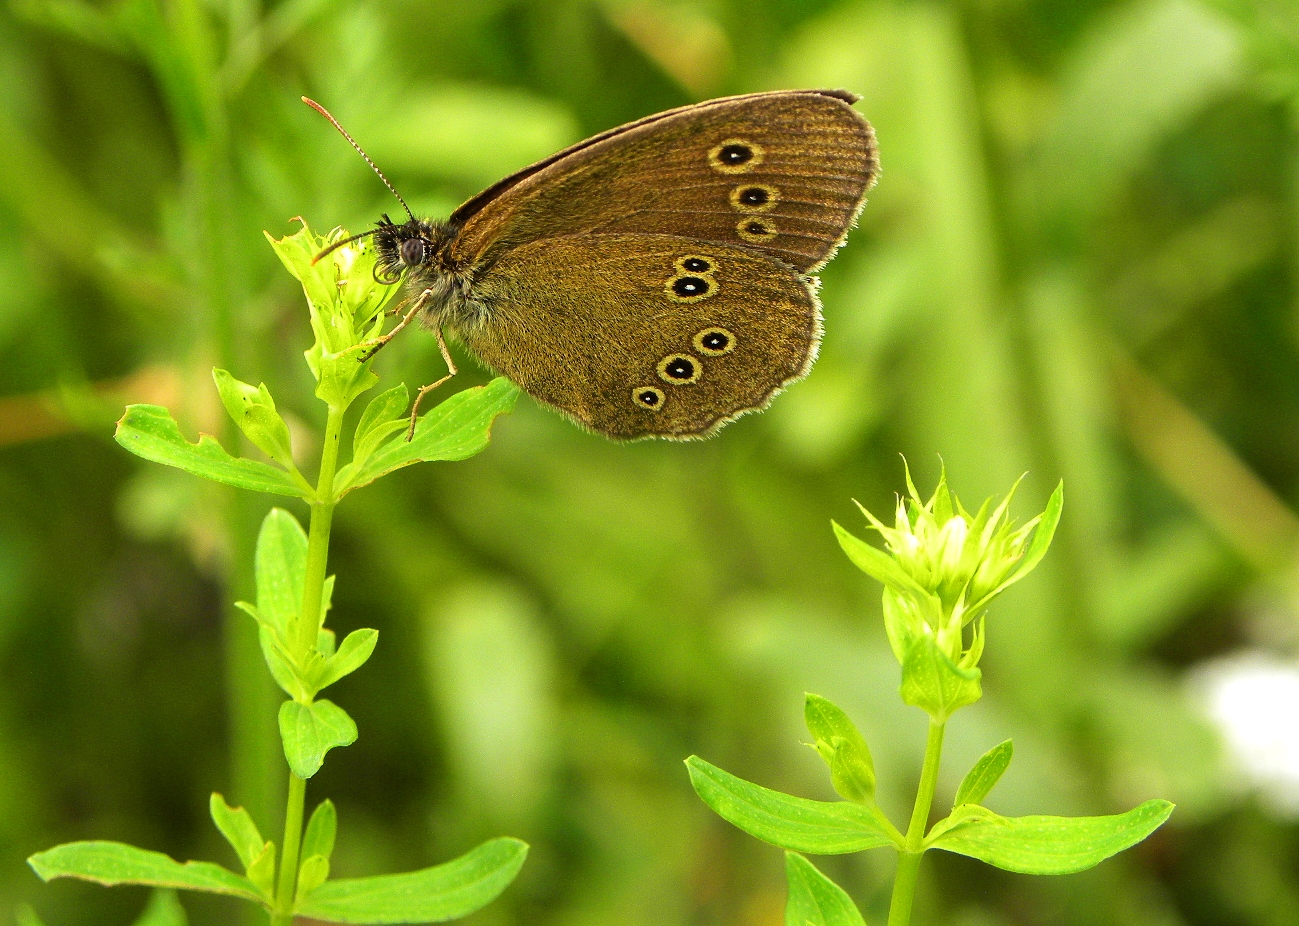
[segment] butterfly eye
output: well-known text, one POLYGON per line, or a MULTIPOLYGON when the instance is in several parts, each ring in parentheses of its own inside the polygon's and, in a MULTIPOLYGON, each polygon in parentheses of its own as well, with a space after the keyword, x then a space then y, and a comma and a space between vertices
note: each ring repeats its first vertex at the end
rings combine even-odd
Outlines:
POLYGON ((693 384, 699 380, 701 372, 700 364, 693 357, 683 354, 672 354, 662 359, 657 366, 657 372, 664 381, 674 385, 693 384))
POLYGON ((401 242, 400 252, 403 263, 409 266, 418 266, 424 263, 428 255, 427 243, 421 238, 408 238, 401 242))
POLYGON ((665 285, 665 293, 672 301, 688 303, 698 302, 715 294, 720 288, 716 280, 709 276, 697 275, 680 275, 669 279, 665 285))
POLYGON ((773 187, 762 185, 750 185, 738 187, 732 191, 729 198, 732 206, 740 212, 755 213, 767 212, 773 208, 779 199, 779 192, 773 187))
POLYGON ((711 327, 698 332, 694 337, 692 342, 697 350, 706 356, 720 356, 731 352, 735 347, 735 336, 727 329, 719 327, 711 327))
POLYGON ((640 406, 650 410, 657 411, 663 407, 665 400, 665 395, 661 390, 655 387, 642 386, 632 390, 632 396, 635 403, 640 406))
POLYGON ((737 226, 737 232, 742 239, 753 242, 763 242, 776 237, 778 233, 774 223, 765 219, 744 219, 737 226))
POLYGON ((708 155, 709 165, 721 173, 744 173, 750 171, 762 163, 765 151, 762 147, 744 139, 733 138, 725 140, 711 150, 708 155))

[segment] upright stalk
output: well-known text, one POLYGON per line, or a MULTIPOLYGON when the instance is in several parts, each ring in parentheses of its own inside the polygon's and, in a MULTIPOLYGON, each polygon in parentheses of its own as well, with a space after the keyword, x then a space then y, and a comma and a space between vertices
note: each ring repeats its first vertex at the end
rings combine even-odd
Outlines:
POLYGON ((923 843, 936 786, 945 725, 930 721, 922 775, 906 836, 906 846, 899 857, 887 926, 909 926, 921 858, 923 854, 923 843))
MULTIPOLYGON (((316 647, 320 625, 323 590, 327 570, 329 542, 335 505, 334 483, 345 408, 330 405, 328 415, 315 500, 311 508, 303 600, 292 642, 295 657, 301 658, 316 647)), ((304 814, 306 781, 290 772, 286 804, 284 830, 274 909, 270 926, 291 926, 304 814)))

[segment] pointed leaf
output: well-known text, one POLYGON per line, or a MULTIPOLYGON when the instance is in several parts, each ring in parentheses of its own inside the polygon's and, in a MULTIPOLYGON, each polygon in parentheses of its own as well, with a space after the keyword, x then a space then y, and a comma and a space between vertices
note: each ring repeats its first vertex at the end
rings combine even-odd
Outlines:
POLYGON ((331 857, 334 846, 337 824, 336 808, 327 798, 319 804, 310 817, 304 835, 301 847, 302 856, 319 855, 327 859, 331 857))
POLYGON ((965 777, 957 791, 953 806, 957 807, 963 804, 980 804, 998 781, 1010 763, 1013 756, 1013 743, 1009 739, 994 747, 984 754, 965 777))
POLYGON ((826 699, 808 692, 805 696, 805 721, 808 729, 815 739, 815 747, 829 767, 836 792, 845 799, 865 803, 873 802, 875 790, 875 773, 871 754, 864 738, 843 710, 826 699))
POLYGON ((411 442, 397 435, 378 448, 362 466, 354 468, 349 465, 339 472, 339 497, 392 471, 417 462, 443 460, 463 460, 486 448, 493 420, 513 407, 519 393, 519 388, 505 378, 497 378, 485 386, 467 389, 453 395, 420 417, 411 442))
POLYGON ((842 550, 857 567, 886 586, 916 595, 924 595, 928 594, 901 566, 890 554, 865 542, 832 521, 832 526, 842 550))
POLYGON ((263 849, 265 842, 250 814, 242 807, 229 807, 221 794, 214 792, 210 798, 210 814, 216 826, 235 851, 245 871, 263 849))
POLYGON ((900 692, 903 702, 926 710, 935 723, 944 723, 957 709, 975 702, 981 697, 981 672, 978 668, 960 669, 940 649, 934 638, 926 634, 915 637, 902 666, 902 681, 900 692))
MULTIPOLYGON (((1146 838, 1168 818, 1175 805, 1163 800, 1150 800, 1122 815, 1073 818, 1048 816, 1002 817, 980 807, 978 815, 927 840, 926 845, 979 859, 1003 870, 1039 875, 1066 874, 1085 870, 1146 838)), ((976 805, 964 805, 973 811, 976 805)))
POLYGON ((284 637, 301 611, 305 576, 308 541, 306 533, 296 518, 284 509, 274 508, 265 517, 259 530, 255 553, 255 572, 258 612, 284 637))
POLYGON ((297 905, 296 914, 339 923, 381 924, 433 922, 461 918, 493 901, 516 876, 527 854, 528 844, 512 838, 497 838, 484 843, 454 861, 415 872, 366 878, 326 881, 297 905))
POLYGON ((786 851, 786 874, 789 891, 785 915, 785 926, 865 926, 862 916, 849 896, 800 854, 786 851))
POLYGON ((327 881, 330 869, 330 862, 325 856, 314 854, 305 857, 300 865, 296 889, 296 898, 300 901, 322 884, 327 881))
POLYGON ((174 467, 207 479, 249 490, 310 499, 312 493, 306 484, 295 481, 288 472, 263 462, 233 457, 211 436, 202 434, 197 444, 185 440, 167 408, 153 405, 131 405, 118 423, 115 438, 121 446, 144 459, 174 467))
POLYGON ((758 838, 783 848, 815 854, 842 854, 892 844, 893 840, 867 808, 851 802, 823 802, 805 799, 770 790, 735 777, 693 755, 686 761, 693 786, 703 801, 727 821, 758 838))
POLYGON ((343 709, 327 700, 320 700, 307 705, 294 701, 287 701, 282 704, 279 714, 279 726, 286 758, 294 774, 305 780, 315 775, 323 763, 325 753, 332 748, 349 745, 357 739, 358 733, 355 723, 343 709))
POLYGON ((306 682, 301 678, 274 630, 263 624, 259 629, 259 641, 265 662, 273 678, 279 687, 293 699, 305 699, 312 694, 306 682))
POLYGON ((317 690, 325 688, 359 668, 369 659, 377 643, 378 631, 366 628, 354 631, 347 636, 334 655, 323 664, 323 671, 315 683, 317 690))
POLYGON ((275 890, 276 854, 275 843, 267 841, 263 846, 261 850, 248 866, 246 874, 249 879, 261 892, 268 901, 273 899, 275 890))
POLYGON ((382 442, 408 424, 404 413, 409 401, 409 395, 406 385, 402 383, 376 396, 368 405, 355 429, 351 462, 354 467, 362 466, 382 442))
POLYGON ((212 373, 219 395, 227 412, 249 440, 277 463, 291 471, 297 470, 292 460, 290 434, 287 425, 276 410, 274 400, 264 383, 254 387, 237 379, 225 370, 217 368, 212 373))
POLYGON ((241 897, 260 904, 263 898, 248 879, 213 863, 191 861, 182 864, 163 854, 116 842, 87 841, 64 844, 29 857, 28 863, 44 881, 60 877, 69 877, 96 882, 107 886, 134 884, 200 891, 241 897))

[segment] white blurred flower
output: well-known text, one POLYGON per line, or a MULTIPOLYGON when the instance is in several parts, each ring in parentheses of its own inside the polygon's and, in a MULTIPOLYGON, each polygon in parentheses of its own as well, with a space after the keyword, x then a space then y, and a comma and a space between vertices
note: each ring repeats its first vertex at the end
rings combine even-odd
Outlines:
POLYGON ((1285 659, 1258 651, 1241 653, 1204 663, 1191 677, 1208 715, 1222 736, 1241 788, 1258 790, 1262 800, 1278 814, 1288 817, 1299 818, 1299 661, 1285 659))

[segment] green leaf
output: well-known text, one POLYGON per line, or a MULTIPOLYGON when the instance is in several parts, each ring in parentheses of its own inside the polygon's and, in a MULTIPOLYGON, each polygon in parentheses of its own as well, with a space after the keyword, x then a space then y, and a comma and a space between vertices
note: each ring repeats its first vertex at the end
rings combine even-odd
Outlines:
POLYGON ((808 730, 816 740, 814 747, 828 765, 836 792, 843 798, 861 803, 873 803, 875 790, 875 774, 872 757, 863 737, 844 711, 826 699, 808 692, 805 696, 805 720, 808 730))
POLYGON ((703 801, 727 821, 758 838, 783 848, 815 854, 842 854, 893 844, 893 840, 879 820, 866 808, 852 802, 822 802, 791 796, 744 781, 695 756, 686 760, 693 786, 703 801))
POLYGON ((960 669, 940 649, 932 636, 926 634, 915 637, 902 665, 902 681, 900 692, 903 702, 926 710, 935 723, 944 723, 957 709, 975 702, 981 697, 981 672, 978 668, 960 669))
POLYGON ((132 926, 187 926, 188 919, 175 891, 168 889, 155 889, 151 894, 147 906, 132 926))
POLYGON ((1085 870, 1144 839, 1164 822, 1172 812, 1174 805, 1164 800, 1150 800, 1122 815, 1073 818, 1048 816, 1002 817, 975 805, 965 805, 960 809, 972 812, 949 827, 936 826, 934 835, 926 840, 926 847, 941 849, 979 859, 1003 870, 1040 875, 1067 874, 1085 870))
POLYGON ((367 406, 355 429, 351 462, 354 467, 361 467, 382 442, 407 425, 405 410, 409 402, 409 395, 406 385, 402 383, 376 396, 367 406))
POLYGON ((842 550, 857 567, 886 586, 920 596, 929 594, 901 566, 890 554, 865 542, 832 521, 832 526, 842 550))
POLYGON ((216 826, 232 847, 246 870, 263 850, 265 842, 250 814, 242 807, 233 808, 226 804, 221 794, 214 792, 210 798, 210 814, 216 826))
POLYGON ((335 807, 331 801, 327 799, 319 804, 312 814, 306 827, 301 846, 301 852, 303 856, 319 855, 327 859, 331 857, 334 846, 337 824, 337 816, 335 807))
POLYGON ((272 628, 264 624, 259 629, 259 641, 265 663, 278 686, 293 699, 306 699, 314 694, 305 680, 301 678, 295 665, 283 644, 282 639, 272 628))
POLYGON ((249 490, 310 499, 313 493, 306 483, 296 481, 288 472, 263 462, 233 457, 210 435, 201 435, 198 444, 187 442, 167 408, 153 405, 130 405, 117 425, 116 440, 125 449, 147 460, 174 467, 207 479, 249 490))
POLYGON ((301 611, 305 578, 308 542, 306 533, 296 518, 284 509, 273 508, 263 520, 257 539, 254 564, 257 595, 257 610, 265 621, 282 637, 286 635, 301 611))
POLYGON ((323 663, 321 674, 313 681, 317 690, 325 688, 359 668, 369 659, 377 643, 378 631, 366 628, 354 631, 347 636, 335 654, 323 663))
POLYGON ((291 452, 291 441, 288 427, 277 411, 273 398, 264 383, 256 387, 240 381, 223 369, 214 368, 213 377, 221 400, 231 418, 252 443, 289 471, 296 471, 291 452))
POLYGON ((516 876, 527 854, 528 844, 513 838, 497 838, 484 843, 459 858, 447 863, 413 872, 375 877, 326 881, 297 905, 296 914, 337 923, 381 924, 434 922, 461 918, 493 901, 516 876))
POLYGON ((346 408, 358 397, 379 382, 379 377, 371 371, 373 345, 358 343, 338 353, 324 353, 317 356, 315 365, 319 380, 315 393, 318 398, 334 407, 346 408))
POLYGON ((191 890, 241 897, 260 904, 263 898, 249 880, 213 863, 189 861, 182 865, 164 854, 116 842, 88 841, 64 844, 31 856, 27 861, 42 880, 48 881, 60 877, 69 877, 91 881, 107 886, 133 884, 191 890))
POLYGON ((326 857, 317 854, 305 857, 300 865, 297 881, 295 896, 299 902, 322 884, 327 881, 330 869, 330 862, 326 857))
POLYGON ((980 758, 963 780, 957 792, 953 805, 955 807, 965 804, 980 804, 998 781, 1010 763, 1013 756, 1013 744, 1011 740, 1006 740, 991 749, 980 758))
POLYGON ((246 873, 249 880, 261 891, 263 896, 269 901, 273 900, 275 890, 276 852, 275 843, 267 841, 263 846, 261 850, 248 866, 246 873))
POLYGON ((357 739, 358 733, 355 723, 343 709, 326 699, 307 704, 291 701, 284 702, 279 712, 279 726, 286 758, 294 774, 305 780, 315 775, 323 763, 325 753, 332 748, 349 745, 357 739))
POLYGON ((487 445, 493 420, 513 407, 519 393, 518 387, 505 378, 497 378, 485 386, 463 390, 440 403, 420 418, 411 442, 398 435, 384 443, 359 467, 348 465, 338 472, 337 494, 340 498, 349 491, 363 486, 392 471, 418 462, 443 460, 450 461, 465 459, 481 451, 487 445))
POLYGON ((786 851, 786 875, 789 890, 785 914, 785 926, 865 926, 862 916, 849 896, 800 854, 786 851))

